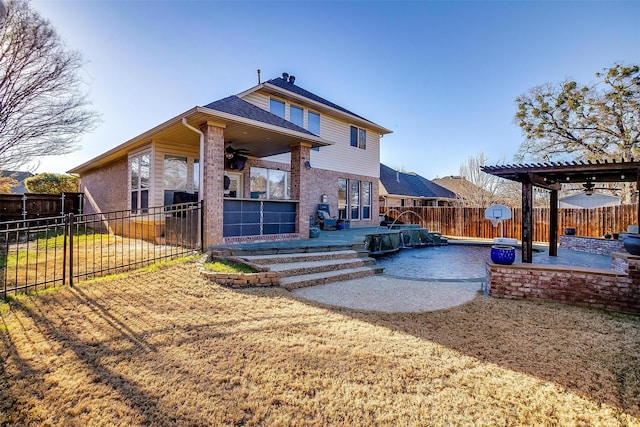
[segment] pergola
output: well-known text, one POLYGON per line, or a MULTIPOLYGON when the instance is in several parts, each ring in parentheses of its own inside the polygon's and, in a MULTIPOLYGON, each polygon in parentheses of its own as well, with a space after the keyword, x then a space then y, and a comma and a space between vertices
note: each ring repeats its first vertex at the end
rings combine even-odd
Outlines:
MULTIPOLYGON (((640 162, 630 161, 579 162, 555 162, 547 163, 492 166, 481 167, 484 172, 522 184, 522 263, 532 263, 533 247, 532 243, 533 233, 533 187, 539 187, 550 191, 549 242, 549 255, 557 257, 558 235, 558 192, 563 184, 578 183, 586 183, 588 188, 595 184, 609 182, 636 182, 637 188, 640 188, 640 162)), ((638 217, 640 220, 640 203, 638 203, 638 217)))

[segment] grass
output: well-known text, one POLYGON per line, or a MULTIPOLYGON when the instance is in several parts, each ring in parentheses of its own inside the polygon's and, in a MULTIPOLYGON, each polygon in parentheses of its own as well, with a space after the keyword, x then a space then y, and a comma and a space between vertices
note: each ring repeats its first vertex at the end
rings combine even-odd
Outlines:
POLYGON ((249 265, 234 262, 226 260, 218 260, 211 262, 207 262, 203 264, 204 268, 211 271, 221 273, 254 273, 257 271, 249 265))
POLYGON ((529 425, 640 426, 640 318, 573 307, 479 297, 469 303, 447 310, 416 314, 387 314, 328 307, 301 300, 281 289, 232 290, 212 283, 198 275, 194 260, 44 294, 11 300, 0 313, 0 425, 124 426, 163 425, 345 425, 353 426, 470 425, 529 425))

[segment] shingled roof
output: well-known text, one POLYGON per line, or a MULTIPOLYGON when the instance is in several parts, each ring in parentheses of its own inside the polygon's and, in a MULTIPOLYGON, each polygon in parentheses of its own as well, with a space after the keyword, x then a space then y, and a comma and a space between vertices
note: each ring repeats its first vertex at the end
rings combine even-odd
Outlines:
POLYGON ((380 164, 380 181, 386 190, 390 195, 403 196, 419 198, 437 198, 456 199, 456 194, 437 184, 415 173, 409 173, 399 172, 383 164, 380 164))
POLYGON ((369 120, 354 113, 317 95, 302 88, 289 81, 282 78, 283 77, 279 77, 274 79, 269 80, 265 83, 271 84, 280 88, 294 93, 340 111, 371 123, 369 120))
POLYGON ((295 124, 254 105, 234 95, 215 101, 204 106, 206 108, 234 115, 272 125, 303 133, 309 135, 315 136, 314 134, 303 128, 295 124))

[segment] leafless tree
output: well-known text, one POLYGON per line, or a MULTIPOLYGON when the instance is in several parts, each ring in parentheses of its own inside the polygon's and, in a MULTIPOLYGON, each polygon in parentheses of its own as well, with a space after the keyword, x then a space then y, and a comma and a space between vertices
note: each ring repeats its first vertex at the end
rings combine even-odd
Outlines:
POLYGON ((67 154, 77 149, 81 135, 93 129, 97 121, 97 114, 89 108, 89 104, 79 72, 83 64, 82 56, 76 51, 68 50, 51 24, 31 8, 27 0, 9 0, 7 4, 6 16, 0 28, 0 169, 18 169, 42 156, 67 154))
POLYGON ((493 204, 502 202, 501 192, 506 184, 503 180, 493 175, 488 174, 482 171, 481 167, 486 165, 488 159, 484 153, 479 153, 474 156, 469 156, 465 162, 459 167, 459 174, 461 177, 458 188, 456 192, 463 202, 464 206, 477 207, 487 207, 493 204))

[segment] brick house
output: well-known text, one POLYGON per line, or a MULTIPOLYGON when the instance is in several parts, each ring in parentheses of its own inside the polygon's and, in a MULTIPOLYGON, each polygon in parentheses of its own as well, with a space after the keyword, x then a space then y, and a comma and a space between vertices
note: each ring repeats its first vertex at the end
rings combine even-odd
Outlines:
POLYGON ((458 199, 455 193, 413 172, 401 172, 393 169, 383 164, 380 164, 380 187, 379 194, 381 206, 388 208, 411 206, 417 207, 428 206, 449 206, 457 203, 458 199))
POLYGON ((296 85, 294 77, 285 73, 280 77, 263 82, 241 93, 201 106, 194 107, 68 171, 80 176, 81 191, 85 193, 87 213, 123 210, 142 213, 148 207, 168 205, 186 194, 203 201, 204 216, 203 231, 205 247, 226 243, 295 238, 308 238, 310 217, 315 216, 319 202, 328 203, 332 215, 351 220, 351 227, 377 225, 380 138, 391 131, 296 85))

